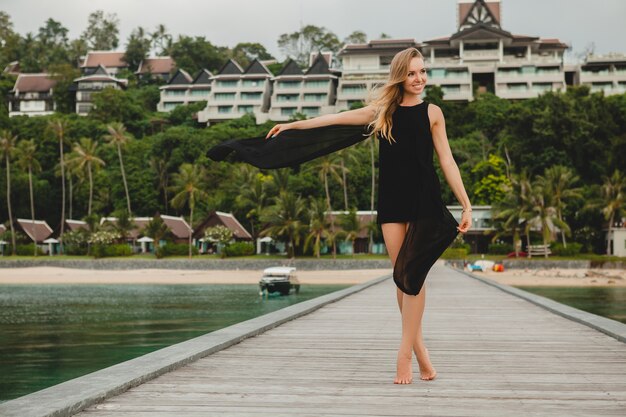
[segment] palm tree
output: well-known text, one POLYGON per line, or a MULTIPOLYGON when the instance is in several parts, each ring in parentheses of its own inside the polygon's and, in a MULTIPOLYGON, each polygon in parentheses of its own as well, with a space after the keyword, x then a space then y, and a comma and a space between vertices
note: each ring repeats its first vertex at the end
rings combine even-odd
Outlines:
MULTIPOLYGON (((543 239, 543 244, 547 246, 552 239, 552 233, 556 226, 569 233, 570 229, 568 225, 557 217, 556 209, 554 205, 554 197, 551 193, 551 188, 546 185, 545 181, 536 179, 533 183, 530 193, 530 204, 531 212, 535 216, 528 221, 526 228, 530 229, 531 224, 538 225, 541 230, 543 239)), ((546 249, 544 255, 547 259, 548 254, 546 249)))
POLYGON ((620 218, 625 210, 626 202, 626 177, 617 168, 610 177, 603 175, 603 183, 600 189, 600 199, 587 204, 587 207, 594 209, 600 208, 605 220, 608 220, 608 228, 606 254, 611 255, 610 244, 610 239, 616 216, 620 218))
POLYGON ((268 186, 272 182, 272 177, 264 175, 256 168, 246 164, 239 164, 235 172, 234 183, 236 189, 240 190, 235 199, 235 206, 246 212, 246 217, 250 222, 252 236, 256 239, 258 232, 258 227, 256 227, 260 214, 267 205, 269 198, 267 190, 268 186))
POLYGON ((312 245, 314 254, 318 259, 320 256, 322 239, 328 239, 328 224, 326 216, 326 202, 322 199, 317 199, 311 198, 309 201, 309 213, 310 221, 307 235, 305 239, 304 246, 305 252, 312 245))
MULTIPOLYGON (((529 193, 531 186, 526 171, 522 171, 521 175, 511 175, 510 179, 510 185, 507 185, 507 192, 502 200, 494 204, 493 220, 498 226, 492 240, 493 243, 500 237, 504 235, 512 235, 515 254, 518 258, 521 247, 520 233, 522 230, 522 224, 527 223, 530 216, 529 207, 529 193)), ((527 244, 530 244, 529 237, 527 234, 527 244)))
POLYGON ((73 154, 68 161, 76 169, 87 173, 89 184, 89 189, 88 216, 92 214, 93 190, 93 172, 106 164, 104 161, 97 156, 97 143, 88 138, 82 137, 79 142, 74 144, 73 154))
POLYGON ((283 191, 276 200, 276 204, 268 208, 262 216, 262 221, 269 226, 259 234, 265 236, 272 236, 285 238, 288 245, 288 256, 292 259, 295 255, 295 246, 299 243, 301 235, 306 228, 305 215, 305 208, 304 201, 293 193, 288 191, 283 191))
POLYGON ((10 200, 11 191, 10 162, 15 151, 17 136, 12 135, 10 131, 4 129, 0 134, 0 151, 5 160, 7 184, 7 203, 12 243, 12 254, 16 255, 16 240, 14 227, 12 213, 11 198, 10 200))
POLYGON ((120 164, 120 168, 126 196, 128 213, 130 217, 131 214, 131 206, 127 182, 124 167, 121 148, 127 144, 130 138, 123 123, 115 122, 107 125, 107 131, 110 133, 103 138, 112 145, 116 146, 120 164))
POLYGON ((163 221, 161 216, 157 213, 145 226, 142 231, 145 235, 153 239, 154 248, 156 252, 156 248, 160 245, 160 241, 169 236, 170 230, 167 226, 163 221))
POLYGON ((358 160, 355 154, 354 149, 356 148, 349 147, 336 152, 336 157, 339 161, 340 169, 342 176, 341 184, 343 185, 344 203, 344 210, 349 210, 347 186, 347 174, 351 171, 346 167, 346 162, 350 162, 358 165, 358 160))
MULTIPOLYGON (((563 211, 567 205, 567 201, 574 199, 582 199, 582 188, 574 188, 573 186, 579 179, 570 168, 559 165, 557 165, 545 170, 544 176, 538 176, 537 179, 543 186, 548 188, 549 192, 553 197, 558 219, 563 221, 563 211)), ((566 234, 566 229, 562 229, 561 232, 563 246, 567 247, 565 236, 566 234)))
POLYGON ((171 200, 172 206, 177 209, 181 209, 186 205, 190 207, 189 236, 189 258, 192 258, 193 212, 197 201, 204 198, 208 198, 208 195, 204 189, 206 173, 202 165, 184 163, 179 167, 179 172, 174 174, 172 178, 174 184, 169 188, 177 194, 171 200))
POLYGON ((339 221, 341 226, 343 230, 343 235, 344 239, 350 241, 352 249, 352 255, 354 258, 354 244, 357 237, 359 233, 363 228, 358 218, 357 214, 356 209, 351 209, 346 213, 339 215, 339 221))
MULTIPOLYGON (((35 228, 35 220, 34 197, 32 175, 33 171, 41 172, 41 167, 35 155, 37 148, 33 140, 23 140, 18 143, 17 150, 18 159, 17 163, 20 168, 28 172, 31 215, 32 227, 35 228)), ((37 245, 34 245, 34 256, 37 256, 37 245)))
POLYGON ((63 119, 50 120, 47 127, 52 130, 57 138, 58 139, 60 156, 59 158, 61 171, 62 193, 61 225, 60 230, 59 239, 61 243, 61 253, 63 250, 63 236, 65 221, 65 208, 66 204, 65 199, 66 194, 65 183, 65 159, 64 155, 65 133, 67 130, 67 122, 63 119))
MULTIPOLYGON (((339 172, 341 167, 336 162, 335 156, 331 155, 327 155, 317 159, 317 163, 314 164, 308 169, 317 171, 320 179, 323 182, 326 198, 328 213, 331 220, 330 222, 331 226, 330 235, 336 235, 334 219, 332 215, 332 209, 330 197, 329 184, 328 177, 331 176, 337 180, 341 185, 342 181, 342 178, 339 172)), ((333 258, 336 254, 336 248, 335 239, 333 239, 333 258)))
POLYGON ((167 191, 169 186, 169 175, 167 169, 167 161, 156 157, 153 157, 150 161, 150 165, 157 175, 158 181, 158 186, 163 192, 165 209, 166 215, 168 212, 168 202, 169 200, 167 191))

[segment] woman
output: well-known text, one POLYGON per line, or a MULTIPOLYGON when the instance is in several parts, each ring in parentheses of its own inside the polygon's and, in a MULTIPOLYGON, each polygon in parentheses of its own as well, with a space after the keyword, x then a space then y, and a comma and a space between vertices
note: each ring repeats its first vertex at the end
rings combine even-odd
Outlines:
POLYGON ((471 226, 471 205, 447 140, 443 113, 438 106, 424 102, 420 97, 425 87, 427 76, 421 52, 414 48, 409 48, 396 54, 391 62, 389 80, 379 91, 378 97, 364 108, 274 126, 264 139, 274 138, 263 145, 253 139, 231 142, 217 147, 208 154, 214 159, 223 160, 226 154, 234 150, 246 161, 261 167, 287 166, 295 162, 299 163, 350 145, 369 135, 379 136, 379 172, 378 219, 394 271, 393 275, 397 288, 397 299, 402 317, 402 338, 397 357, 397 372, 394 383, 407 384, 412 382, 412 350, 416 355, 422 380, 433 380, 436 374, 423 341, 421 324, 425 303, 424 280, 431 267, 459 232, 466 233, 471 226), (446 179, 463 208, 460 226, 442 202, 440 184, 433 165, 433 146, 446 179), (362 128, 368 126, 364 136, 362 128))

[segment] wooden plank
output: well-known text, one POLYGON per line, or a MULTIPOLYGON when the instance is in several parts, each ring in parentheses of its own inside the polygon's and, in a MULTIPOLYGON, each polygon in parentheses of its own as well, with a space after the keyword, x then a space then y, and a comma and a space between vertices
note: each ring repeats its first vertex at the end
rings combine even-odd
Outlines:
POLYGON ((623 343, 581 324, 574 322, 438 264, 431 271, 426 284, 427 304, 424 320, 424 338, 439 376, 435 381, 421 381, 414 361, 414 384, 394 385, 395 357, 400 338, 401 324, 394 283, 389 280, 185 366, 83 411, 78 415, 99 417, 197 415, 244 416, 440 416, 623 416, 626 409, 626 350, 623 343))

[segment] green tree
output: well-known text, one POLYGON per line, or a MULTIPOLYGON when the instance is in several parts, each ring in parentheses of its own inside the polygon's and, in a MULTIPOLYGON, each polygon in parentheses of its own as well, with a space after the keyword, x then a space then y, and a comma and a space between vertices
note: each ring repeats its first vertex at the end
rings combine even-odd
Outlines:
POLYGON ((159 245, 162 240, 168 239, 172 236, 170 230, 164 222, 161 216, 157 214, 148 222, 142 231, 142 233, 149 237, 153 239, 154 243, 155 250, 159 245))
POLYGON ((134 72, 138 69, 139 65, 148 55, 150 51, 152 43, 152 37, 140 26, 133 30, 127 41, 125 53, 123 60, 129 65, 129 69, 134 72))
POLYGON ((357 212, 354 208, 345 213, 339 214, 339 223, 344 232, 343 237, 350 242, 352 250, 352 255, 354 258, 354 251, 355 249, 354 244, 356 239, 363 228, 358 218, 357 212))
POLYGON ((88 216, 92 214, 93 192, 93 172, 106 164, 104 161, 98 157, 97 143, 88 138, 83 137, 79 141, 79 143, 75 143, 73 149, 73 154, 69 159, 70 165, 82 171, 86 172, 89 182, 89 189, 88 216))
POLYGON ((305 207, 303 199, 292 192, 284 191, 276 198, 276 204, 267 208, 261 218, 262 222, 268 225, 259 235, 282 238, 286 240, 287 244, 288 258, 295 258, 295 246, 300 243, 301 236, 306 227, 305 216, 305 207))
POLYGON ((60 234, 59 239, 61 243, 61 249, 63 246, 63 235, 65 222, 66 194, 65 165, 64 147, 65 143, 65 137, 68 126, 66 121, 63 119, 53 119, 48 122, 48 129, 51 130, 56 137, 59 145, 59 159, 61 175, 61 188, 62 188, 60 234))
POLYGON ((12 214, 11 193, 11 178, 10 174, 11 168, 10 163, 15 153, 17 136, 14 136, 9 130, 3 130, 0 134, 0 151, 2 156, 5 160, 6 178, 7 189, 6 194, 7 205, 12 243, 12 254, 16 255, 16 239, 12 214))
POLYGON ((170 50, 170 54, 177 64, 177 67, 187 70, 190 73, 195 73, 204 68, 208 69, 212 71, 217 71, 227 60, 228 48, 217 47, 203 37, 192 37, 179 35, 178 39, 172 43, 170 50))
MULTIPOLYGON (((31 219, 34 229, 35 219, 34 197, 32 175, 34 171, 38 172, 41 171, 41 167, 36 157, 36 151, 37 147, 32 139, 30 140, 23 140, 18 142, 16 150, 17 152, 17 164, 19 168, 27 172, 29 183, 29 193, 30 199, 31 219)), ((34 255, 37 256, 37 246, 33 244, 34 248, 34 255)))
POLYGON ((157 55, 162 56, 169 55, 172 44, 172 36, 168 32, 166 26, 160 23, 151 34, 152 48, 154 51, 158 50, 157 55))
POLYGON ((61 23, 49 17, 41 28, 39 28, 37 39, 38 43, 37 47, 39 56, 39 62, 42 69, 48 69, 53 65, 59 65, 66 64, 68 60, 68 29, 64 27, 61 23))
POLYGON ((300 65, 304 67, 308 66, 310 54, 315 52, 330 51, 336 54, 342 45, 336 35, 325 28, 312 25, 307 25, 300 30, 295 32, 282 34, 279 36, 278 43, 279 48, 283 54, 293 58, 300 65))
POLYGON ((474 187, 474 196, 473 200, 475 204, 491 204, 501 200, 504 196, 504 186, 510 183, 504 172, 504 160, 496 155, 490 154, 488 160, 479 162, 471 171, 472 176, 475 180, 474 187))
POLYGON ((52 64, 49 68, 49 72, 56 83, 54 87, 54 100, 56 104, 56 111, 62 113, 75 113, 75 93, 71 91, 70 87, 74 84, 74 80, 80 75, 80 71, 73 67, 68 63, 60 63, 58 64, 52 64))
POLYGON ((88 25, 81 37, 87 44, 90 50, 112 50, 116 49, 118 45, 119 25, 119 19, 115 13, 105 15, 103 10, 98 10, 89 14, 88 25))
POLYGON ((309 209, 308 207, 310 221, 304 244, 304 250, 307 251, 311 246, 314 254, 318 259, 320 256, 322 240, 328 238, 328 223, 326 215, 326 202, 322 199, 309 198, 309 209))
POLYGON ((237 61, 241 65, 245 67, 249 65, 254 59, 265 60, 271 60, 275 58, 268 52, 264 46, 259 43, 254 43, 246 42, 244 43, 239 43, 232 49, 231 54, 231 58, 237 61))
MULTIPOLYGON (((551 193, 551 188, 543 181, 538 178, 533 181, 529 196, 530 210, 532 213, 526 228, 530 228, 532 224, 540 228, 543 240, 543 244, 547 246, 552 240, 552 235, 557 226, 562 229, 569 230, 569 226, 557 217, 557 212, 555 205, 554 197, 551 193)), ((544 255, 547 259, 547 250, 544 255)))
POLYGON ((122 148, 125 147, 129 140, 131 139, 124 125, 118 122, 107 125, 107 131, 110 133, 103 138, 111 145, 116 147, 120 164, 120 169, 125 191, 127 203, 128 215, 132 213, 127 181, 126 178, 122 154, 122 148))
POLYGON ((170 189, 177 194, 170 200, 173 207, 180 210, 185 206, 188 206, 190 210, 190 219, 189 223, 190 227, 189 240, 189 258, 193 257, 192 256, 193 215, 195 206, 197 201, 209 197, 205 190, 205 183, 206 173, 203 167, 199 165, 193 165, 186 162, 180 166, 179 171, 172 176, 172 180, 173 184, 170 189))
MULTIPOLYGON (((538 176, 537 179, 543 187, 547 188, 549 194, 553 196, 554 205, 556 210, 558 219, 565 224, 563 212, 566 207, 568 202, 575 199, 582 199, 582 188, 574 188, 574 184, 579 181, 579 177, 575 175, 572 170, 564 166, 558 165, 546 169, 543 176, 538 176)), ((565 235, 571 235, 571 231, 569 227, 561 229, 562 240, 564 247, 567 247, 565 235)))
POLYGON ((356 30, 358 31, 354 31, 344 39, 343 43, 346 44, 362 44, 367 43, 367 36, 365 32, 356 30))
POLYGON ((611 176, 603 176, 603 183, 600 188, 600 194, 599 199, 593 200, 587 204, 587 208, 594 209, 601 209, 604 219, 608 221, 608 227, 606 243, 606 254, 611 255, 610 243, 616 216, 619 220, 624 214, 626 205, 626 177, 620 170, 614 170, 611 176))

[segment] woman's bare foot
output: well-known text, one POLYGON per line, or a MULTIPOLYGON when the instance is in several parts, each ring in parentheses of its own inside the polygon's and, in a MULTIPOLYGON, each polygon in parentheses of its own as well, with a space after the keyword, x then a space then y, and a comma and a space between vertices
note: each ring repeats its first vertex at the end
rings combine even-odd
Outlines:
POLYGON ((434 380, 437 374, 437 373, 430 360, 428 350, 425 346, 422 353, 418 349, 414 349, 415 354, 417 358, 418 363, 420 370, 420 378, 423 380, 434 380))
POLYGON ((398 351, 397 362, 397 374, 393 384, 408 384, 412 383, 413 376, 412 373, 412 356, 409 352, 409 356, 398 351))

